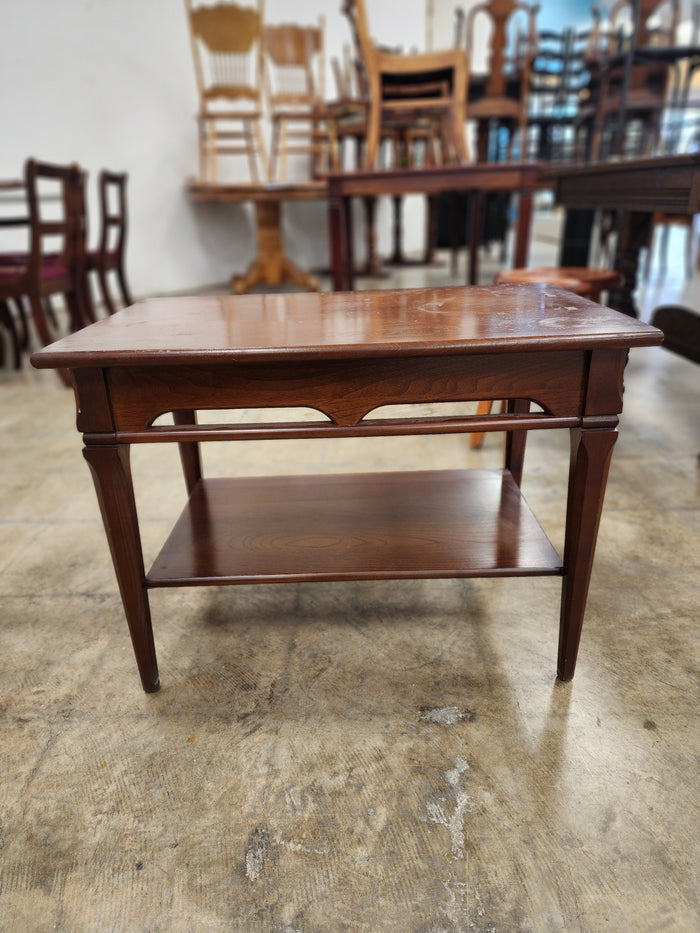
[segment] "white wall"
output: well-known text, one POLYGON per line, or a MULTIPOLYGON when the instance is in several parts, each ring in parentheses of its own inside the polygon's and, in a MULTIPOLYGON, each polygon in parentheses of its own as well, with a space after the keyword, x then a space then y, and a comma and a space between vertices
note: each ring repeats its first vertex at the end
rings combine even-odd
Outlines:
MULTIPOLYGON (((232 272, 242 272, 254 255, 255 245, 250 205, 190 204, 185 192, 185 180, 197 172, 196 123, 197 95, 183 0, 23 0, 4 15, 0 35, 0 178, 18 177, 27 156, 58 162, 78 162, 90 172, 90 210, 93 238, 97 232, 96 176, 102 167, 129 171, 130 230, 127 262, 129 278, 136 296, 173 292, 227 281, 232 272)), ((328 262, 325 202, 288 205, 285 209, 285 237, 290 256, 305 267, 320 267, 328 262)), ((385 43, 423 47, 425 33, 424 0, 379 3, 369 0, 371 28, 376 38, 385 43)), ((266 21, 314 23, 321 13, 326 18, 328 56, 339 54, 350 33, 339 0, 266 0, 266 21)), ((387 242, 389 225, 388 205, 382 205, 382 245, 387 242)), ((420 224, 412 233, 414 245, 423 241, 420 224)), ((327 91, 334 92, 331 68, 327 68, 327 91)))

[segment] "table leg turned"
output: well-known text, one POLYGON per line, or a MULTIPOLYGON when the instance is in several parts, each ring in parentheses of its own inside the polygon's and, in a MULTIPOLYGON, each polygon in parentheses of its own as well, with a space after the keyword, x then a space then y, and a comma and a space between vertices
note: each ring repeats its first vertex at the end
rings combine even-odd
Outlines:
POLYGON ((129 447, 125 445, 86 447, 83 452, 91 470, 115 570, 143 688, 147 692, 156 692, 160 686, 147 591, 141 544, 130 465, 129 447))
POLYGON ((320 291, 320 286, 316 278, 298 267, 286 256, 283 246, 281 218, 281 204, 279 200, 256 201, 255 208, 257 239, 257 256, 244 275, 235 275, 231 281, 231 289, 236 294, 242 294, 261 283, 275 286, 289 280, 308 291, 320 291))
POLYGON ((564 557, 564 564, 557 673, 561 680, 567 681, 573 678, 585 609, 608 472, 617 432, 614 427, 571 429, 571 452, 564 557))

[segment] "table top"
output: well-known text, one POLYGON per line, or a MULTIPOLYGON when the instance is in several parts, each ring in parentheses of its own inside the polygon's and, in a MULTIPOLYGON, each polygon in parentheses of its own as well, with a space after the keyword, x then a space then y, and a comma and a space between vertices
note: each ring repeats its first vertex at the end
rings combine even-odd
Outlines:
POLYGON ((243 183, 209 182, 197 179, 190 179, 187 183, 187 194, 193 201, 227 201, 235 203, 249 201, 274 201, 316 200, 325 198, 327 193, 327 184, 325 180, 297 182, 255 182, 243 183))
POLYGON ((330 194, 339 193, 344 196, 384 193, 429 193, 453 190, 494 190, 533 187, 537 185, 541 169, 540 164, 535 162, 474 162, 453 165, 426 166, 418 168, 405 168, 362 170, 346 172, 332 172, 327 175, 330 194))
POLYGON ((633 48, 616 51, 602 55, 592 61, 608 67, 613 67, 624 63, 630 54, 635 61, 644 61, 671 64, 683 59, 696 58, 700 55, 700 45, 652 45, 646 44, 644 45, 637 45, 633 48))
POLYGON ((85 328, 33 354, 30 361, 38 368, 227 363, 261 361, 349 359, 562 349, 645 346, 661 343, 663 334, 656 328, 562 290, 542 285, 501 285, 478 287, 453 287, 337 293, 290 293, 148 299, 85 328))
POLYGON ((568 207, 587 208, 603 208, 638 211, 664 211, 669 213, 690 214, 700 212, 700 152, 688 155, 675 155, 628 159, 611 159, 604 162, 552 165, 541 168, 541 183, 554 185, 556 201, 568 207))

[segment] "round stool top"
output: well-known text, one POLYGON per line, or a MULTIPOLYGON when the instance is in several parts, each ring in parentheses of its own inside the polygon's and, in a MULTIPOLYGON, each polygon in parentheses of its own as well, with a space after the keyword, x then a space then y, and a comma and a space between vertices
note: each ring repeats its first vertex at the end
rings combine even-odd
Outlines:
POLYGON ((536 267, 525 269, 516 269, 504 270, 497 275, 496 282, 523 283, 539 283, 557 285, 567 288, 581 295, 598 294, 602 291, 620 287, 622 283, 622 276, 615 270, 597 267, 573 266, 558 266, 554 267, 536 267), (580 290, 564 283, 566 279, 582 283, 589 286, 588 290, 580 290))
POLYGON ((531 268, 533 269, 519 269, 503 270, 496 275, 495 280, 496 284, 543 284, 560 287, 573 292, 583 297, 589 297, 594 291, 594 286, 590 283, 577 278, 571 275, 567 275, 561 270, 553 269, 531 268))

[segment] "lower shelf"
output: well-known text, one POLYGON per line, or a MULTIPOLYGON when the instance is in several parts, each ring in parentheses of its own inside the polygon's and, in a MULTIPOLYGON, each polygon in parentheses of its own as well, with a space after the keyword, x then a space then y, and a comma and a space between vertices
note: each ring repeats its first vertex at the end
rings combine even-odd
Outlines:
POLYGON ((200 480, 146 579, 149 587, 262 582, 535 575, 562 574, 562 561, 536 520, 508 471, 459 470, 200 480))

